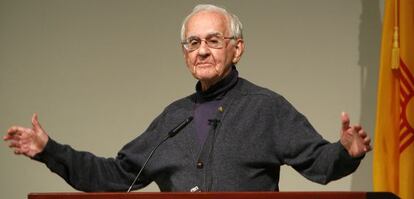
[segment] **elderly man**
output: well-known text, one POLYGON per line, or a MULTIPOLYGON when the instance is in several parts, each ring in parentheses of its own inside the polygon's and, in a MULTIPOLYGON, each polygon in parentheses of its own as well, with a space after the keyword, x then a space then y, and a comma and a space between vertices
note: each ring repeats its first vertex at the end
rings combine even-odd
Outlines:
POLYGON ((182 128, 179 133, 162 144, 148 163, 138 181, 133 185, 133 189, 140 189, 155 180, 161 191, 189 191, 195 187, 202 191, 278 191, 278 186, 280 166, 286 164, 290 166, 312 181, 324 184, 340 178, 353 172, 366 152, 370 151, 370 139, 361 126, 351 126, 347 115, 343 114, 340 140, 335 143, 329 143, 318 134, 303 115, 298 112, 281 96, 269 90, 257 86, 239 77, 235 65, 240 59, 244 50, 244 43, 242 35, 242 25, 236 16, 221 8, 211 5, 198 5, 184 20, 181 33, 182 47, 188 69, 198 81, 195 93, 172 103, 155 119, 144 133, 124 146, 115 158, 101 158, 87 152, 76 151, 69 146, 60 144, 49 137, 39 123, 36 114, 32 118, 33 128, 27 128, 16 126, 10 128, 4 139, 8 141, 16 154, 22 154, 44 163, 54 172, 61 176, 76 189, 86 191, 124 191, 128 189, 138 171, 143 165, 153 147, 164 139, 169 131, 186 118, 193 116, 194 120, 182 128))

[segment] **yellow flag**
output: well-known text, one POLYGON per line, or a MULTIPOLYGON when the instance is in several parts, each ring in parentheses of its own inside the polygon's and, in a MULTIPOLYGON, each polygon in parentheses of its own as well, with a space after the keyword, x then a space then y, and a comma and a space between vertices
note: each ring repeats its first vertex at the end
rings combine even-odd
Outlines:
POLYGON ((414 199, 414 89, 414 0, 386 0, 382 37, 380 67, 380 72, 378 86, 377 111, 374 150, 373 174, 374 186, 374 191, 385 191, 392 192, 398 195, 403 199, 414 199))

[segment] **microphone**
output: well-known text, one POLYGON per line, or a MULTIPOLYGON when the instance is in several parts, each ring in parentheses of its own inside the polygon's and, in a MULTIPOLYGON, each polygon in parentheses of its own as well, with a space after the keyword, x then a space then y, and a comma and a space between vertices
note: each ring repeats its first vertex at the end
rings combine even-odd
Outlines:
POLYGON ((141 174, 146 165, 154 153, 160 145, 170 138, 173 137, 189 123, 193 120, 193 117, 191 116, 187 118, 182 122, 170 131, 169 131, 167 136, 159 143, 154 148, 150 153, 143 165, 136 176, 134 180, 130 186, 127 191, 127 193, 129 193, 141 174))
POLYGON ((189 123, 193 120, 193 117, 191 116, 189 117, 182 122, 177 126, 171 130, 168 134, 168 138, 174 137, 175 135, 189 123))

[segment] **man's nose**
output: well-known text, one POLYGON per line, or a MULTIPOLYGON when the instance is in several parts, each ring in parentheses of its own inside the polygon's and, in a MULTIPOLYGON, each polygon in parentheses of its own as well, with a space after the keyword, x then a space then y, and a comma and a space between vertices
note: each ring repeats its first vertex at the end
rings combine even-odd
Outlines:
POLYGON ((198 55, 204 57, 205 57, 211 54, 210 48, 208 46, 206 42, 207 41, 201 41, 200 47, 199 47, 198 51, 198 55))

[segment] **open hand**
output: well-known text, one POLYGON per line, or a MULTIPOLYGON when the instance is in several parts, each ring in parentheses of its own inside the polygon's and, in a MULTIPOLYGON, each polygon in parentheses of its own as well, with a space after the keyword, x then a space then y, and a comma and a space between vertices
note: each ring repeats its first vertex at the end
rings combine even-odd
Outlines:
POLYGON ((370 142, 371 140, 370 138, 362 127, 363 126, 357 125, 351 126, 349 117, 347 113, 343 112, 341 116, 342 126, 340 140, 340 142, 348 152, 350 156, 355 158, 363 156, 363 155, 371 150, 370 142))
POLYGON ((47 134, 43 129, 40 124, 38 120, 37 114, 35 113, 32 118, 32 128, 27 128, 19 126, 13 126, 7 130, 7 134, 2 139, 9 142, 9 147, 13 149, 15 154, 19 155, 21 154, 25 155, 29 157, 33 157, 38 153, 42 152, 47 143, 49 138, 47 134))

